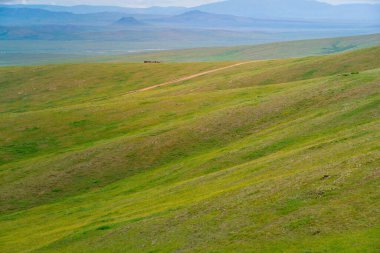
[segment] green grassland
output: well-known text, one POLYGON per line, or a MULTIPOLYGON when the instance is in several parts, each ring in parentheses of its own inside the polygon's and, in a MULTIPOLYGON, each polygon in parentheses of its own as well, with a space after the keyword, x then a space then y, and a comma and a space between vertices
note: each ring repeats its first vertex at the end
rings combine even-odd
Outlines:
MULTIPOLYGON (((196 44, 179 43, 176 41, 174 48, 181 48, 185 47, 190 49, 164 50, 158 50, 168 48, 173 42, 168 39, 164 36, 159 36, 166 38, 164 42, 149 44, 142 43, 141 41, 136 44, 131 44, 126 42, 104 41, 45 41, 13 40, 15 41, 0 40, 0 66, 19 66, 67 63, 113 62, 142 62, 145 60, 156 60, 168 62, 203 62, 257 60, 312 56, 324 55, 371 47, 380 45, 380 34, 372 34, 370 35, 361 35, 349 37, 340 37, 334 38, 301 40, 262 44, 267 40, 263 40, 259 45, 256 41, 259 37, 255 36, 249 45, 241 46, 220 47, 213 45, 206 45, 202 48, 196 44), (140 52, 137 53, 126 53, 133 50, 140 52), (150 48, 159 49, 153 51, 151 50, 143 51, 150 48), (21 47, 22 51, 18 52, 21 47)), ((298 37, 292 33, 292 36, 286 36, 281 39, 285 40, 298 37)), ((213 36, 208 33, 208 37, 213 36)), ((185 41, 187 37, 181 39, 185 41)))
POLYGON ((0 252, 263 252, 378 252, 380 248, 380 194, 379 190, 380 162, 380 46, 326 56, 256 61, 144 92, 128 92, 199 72, 229 66, 231 62, 143 64, 139 63, 116 63, 72 64, 26 67, 0 67, 0 252))
POLYGON ((343 37, 323 39, 305 40, 272 43, 257 45, 238 46, 228 47, 199 48, 193 49, 176 50, 140 53, 122 56, 115 56, 101 57, 96 60, 109 61, 121 61, 138 62, 147 59, 157 60, 169 62, 218 61, 243 60, 256 60, 311 56, 314 55, 323 55, 380 45, 380 34, 367 35, 348 37, 343 37))

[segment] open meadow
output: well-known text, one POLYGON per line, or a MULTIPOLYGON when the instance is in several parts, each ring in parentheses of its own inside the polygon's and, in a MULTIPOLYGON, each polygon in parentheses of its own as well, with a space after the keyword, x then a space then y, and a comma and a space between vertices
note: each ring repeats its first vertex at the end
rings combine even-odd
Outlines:
POLYGON ((239 62, 168 63, 154 64, 132 63, 89 63, 0 68, 0 252, 237 252, 311 252, 374 253, 380 250, 380 191, 380 46, 323 56, 269 60, 257 60, 234 66, 239 62), (158 84, 166 85, 150 89, 144 89, 158 84))

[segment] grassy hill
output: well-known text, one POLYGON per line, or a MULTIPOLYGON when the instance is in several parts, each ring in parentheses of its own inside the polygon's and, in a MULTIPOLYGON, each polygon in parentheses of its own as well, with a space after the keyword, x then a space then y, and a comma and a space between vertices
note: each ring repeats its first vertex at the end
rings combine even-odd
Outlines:
POLYGON ((136 90, 201 72, 225 67, 233 63, 174 63, 156 64, 122 63, 72 64, 26 67, 4 67, 0 69, 0 241, 0 252, 236 252, 311 252, 377 252, 380 247, 379 199, 380 129, 380 46, 332 55, 250 62, 151 90, 131 93, 136 90))
MULTIPOLYGON (((262 32, 251 34, 242 43, 238 33, 231 34, 224 31, 213 32, 208 30, 203 32, 187 30, 181 33, 173 31, 169 35, 155 29, 154 34, 145 38, 159 37, 152 42, 143 42, 135 36, 135 32, 127 31, 122 33, 130 39, 135 38, 135 42, 97 40, 96 34, 84 41, 49 41, 41 40, 36 43, 32 40, 0 40, 0 66, 16 66, 68 63, 113 62, 142 62, 146 60, 156 60, 168 62, 192 62, 257 60, 324 55, 371 47, 380 45, 380 34, 365 35, 359 36, 303 40, 263 44, 272 41, 273 34, 262 32), (227 36, 232 44, 257 44, 244 46, 220 47, 216 46, 223 44, 223 39, 217 40, 223 36, 227 36), (168 40, 175 44, 174 48, 188 47, 189 49, 163 51, 151 50, 143 51, 147 49, 156 49, 174 47, 168 44, 168 40), (134 50, 140 53, 126 53, 134 50), (200 48, 200 43, 206 47, 200 48), (221 42, 215 44, 215 40, 221 42), (178 40, 183 41, 178 44, 178 40)), ((302 35, 281 33, 277 40, 289 40, 302 37, 302 35)), ((58 34, 62 35, 62 27, 55 27, 58 34)), ((339 34, 331 33, 325 37, 339 36, 339 34)), ((310 38, 316 38, 311 33, 310 38)))
POLYGON ((139 53, 139 54, 114 57, 108 57, 108 60, 115 61, 115 60, 137 62, 147 59, 166 61, 171 62, 214 61, 247 60, 256 60, 282 58, 310 56, 311 55, 322 55, 335 53, 374 46, 380 45, 380 34, 358 36, 333 38, 326 39, 306 40, 271 43, 267 44, 227 47, 220 47, 192 49, 164 51, 149 53, 139 53))

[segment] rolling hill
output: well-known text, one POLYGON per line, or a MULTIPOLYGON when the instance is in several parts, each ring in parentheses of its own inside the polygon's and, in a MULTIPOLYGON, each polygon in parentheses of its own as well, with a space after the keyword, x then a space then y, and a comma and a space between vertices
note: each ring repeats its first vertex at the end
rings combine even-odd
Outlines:
POLYGON ((100 61, 116 61, 139 62, 143 61, 147 59, 170 62, 184 62, 217 61, 259 60, 270 59, 308 56, 329 54, 380 45, 380 34, 374 34, 370 35, 332 38, 313 40, 308 40, 281 42, 256 45, 225 47, 199 48, 195 48, 180 50, 175 50, 152 52, 147 52, 131 54, 123 56, 111 56, 95 58, 91 60, 100 61))
MULTIPOLYGON (((142 32, 138 32, 134 37, 136 43, 129 43, 113 41, 104 42, 78 41, 41 41, 37 44, 30 40, 24 41, 0 41, 0 47, 3 46, 3 53, 0 58, 0 66, 19 65, 29 65, 55 63, 98 62, 142 62, 145 60, 155 60, 169 62, 190 62, 223 61, 257 60, 308 56, 329 54, 380 45, 380 35, 376 34, 359 36, 331 38, 327 39, 294 41, 242 46, 193 48, 181 50, 150 50, 144 51, 141 46, 150 47, 153 44, 138 42, 138 37, 142 32), (97 50, 103 52, 106 56, 97 54, 97 50), (22 52, 18 52, 21 47, 22 52), (112 55, 116 53, 119 55, 112 55)), ((213 43, 204 39, 205 37, 222 38, 229 35, 233 35, 231 43, 237 37, 239 33, 227 33, 214 31, 211 35, 210 31, 202 33, 193 30, 189 30, 185 33, 180 30, 172 30, 169 36, 165 35, 165 31, 156 31, 153 33, 147 33, 144 35, 165 38, 160 40, 155 40, 156 46, 159 41, 161 46, 167 46, 167 39, 180 40, 182 41, 181 45, 191 45, 194 40, 203 39, 203 43, 213 43)), ((262 33, 254 34, 255 39, 266 40, 271 39, 262 33)), ((51 27, 58 33, 65 33, 65 29, 58 27, 51 27)), ((127 33, 130 39, 136 31, 127 33)), ((123 36, 122 32, 119 36, 123 36)))
POLYGON ((380 46, 324 56, 233 63, 165 63, 161 64, 117 63, 75 64, 0 68, 0 213, 0 252, 234 252, 348 252, 375 252, 380 248, 379 198, 380 68, 380 46), (166 85, 147 90, 158 83, 166 85))

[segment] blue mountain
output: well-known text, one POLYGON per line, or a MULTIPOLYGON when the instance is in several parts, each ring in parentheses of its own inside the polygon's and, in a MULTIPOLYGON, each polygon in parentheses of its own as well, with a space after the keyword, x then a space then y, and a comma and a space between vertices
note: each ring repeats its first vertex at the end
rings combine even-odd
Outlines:
POLYGON ((313 0, 258 0, 229 0, 195 7, 194 9, 207 12, 239 16, 243 16, 262 19, 272 19, 315 20, 360 21, 380 21, 380 4, 355 4, 333 5, 313 0))
POLYGON ((123 17, 121 18, 114 23, 114 25, 125 26, 139 26, 144 25, 144 23, 139 21, 133 17, 123 17))
POLYGON ((106 12, 111 13, 137 14, 158 15, 176 15, 186 11, 188 9, 184 7, 160 7, 138 8, 130 8, 114 6, 106 6, 84 5, 67 6, 53 5, 44 5, 30 4, 26 5, 24 4, 2 5, 0 3, 0 7, 4 7, 18 9, 28 8, 45 10, 55 12, 68 12, 76 14, 85 14, 102 13, 106 12))

